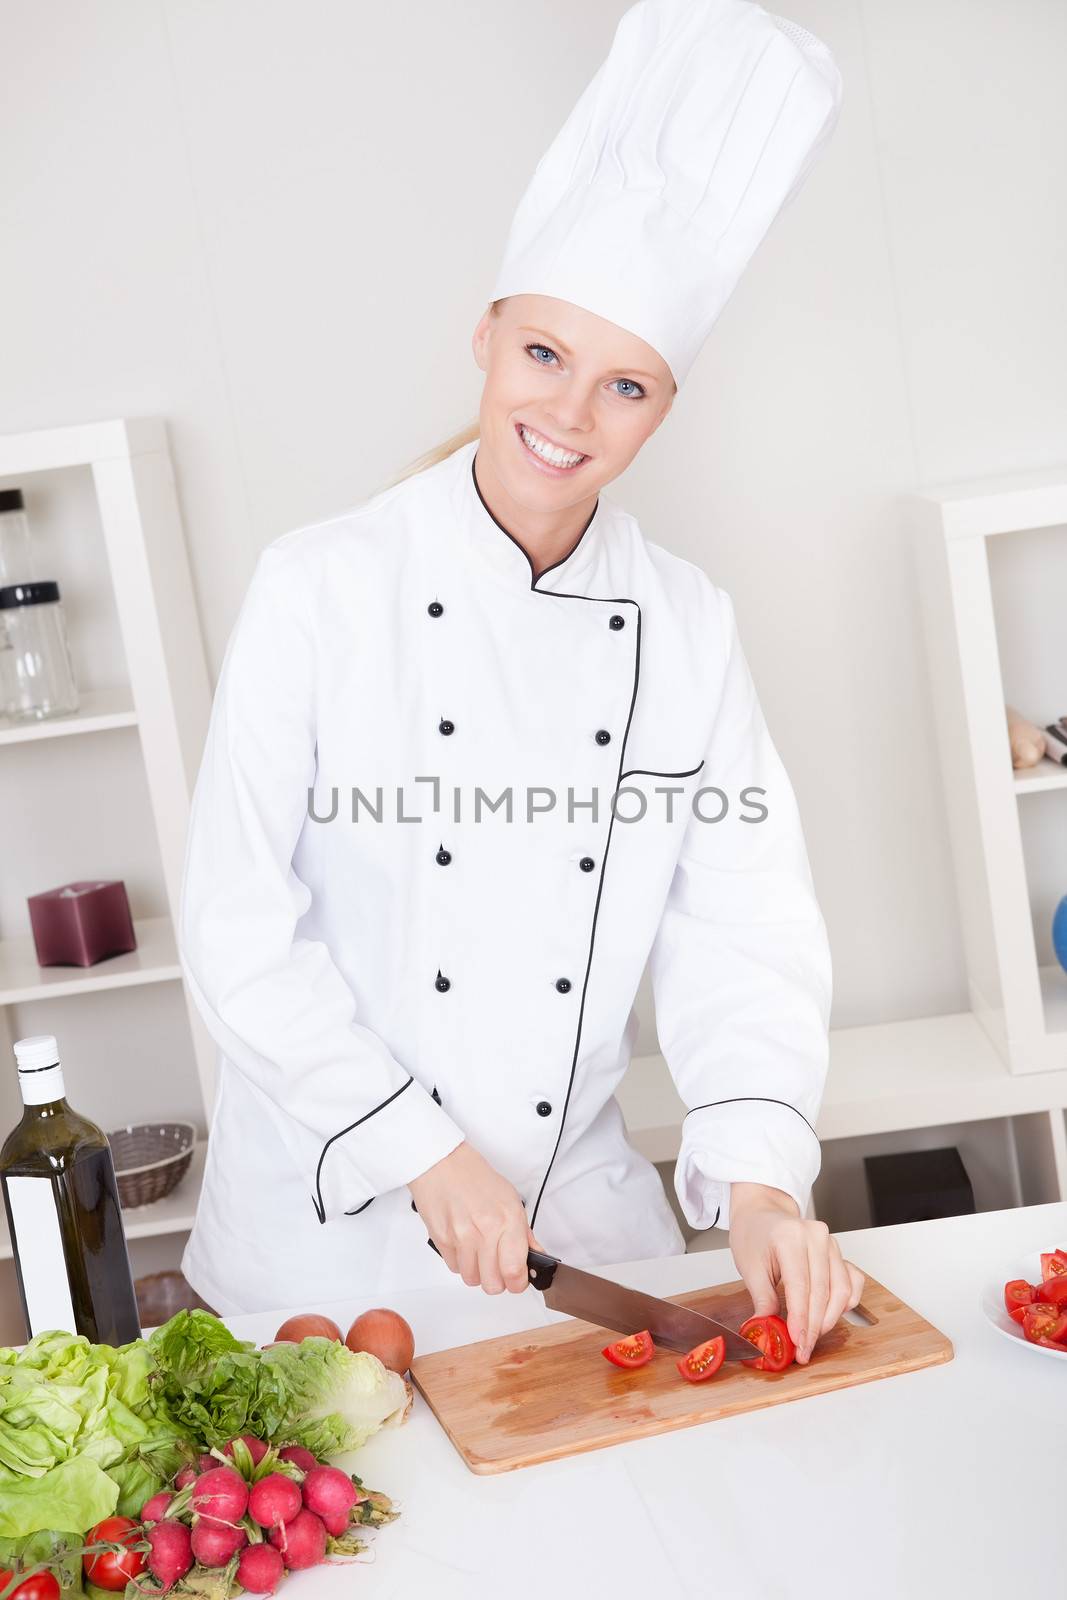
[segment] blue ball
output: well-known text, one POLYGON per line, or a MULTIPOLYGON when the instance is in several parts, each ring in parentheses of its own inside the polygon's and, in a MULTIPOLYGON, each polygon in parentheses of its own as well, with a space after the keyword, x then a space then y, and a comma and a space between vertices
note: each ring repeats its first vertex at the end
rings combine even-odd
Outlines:
POLYGON ((1067 894, 1060 901, 1054 914, 1052 925, 1052 938, 1055 954, 1062 967, 1067 971, 1067 894))

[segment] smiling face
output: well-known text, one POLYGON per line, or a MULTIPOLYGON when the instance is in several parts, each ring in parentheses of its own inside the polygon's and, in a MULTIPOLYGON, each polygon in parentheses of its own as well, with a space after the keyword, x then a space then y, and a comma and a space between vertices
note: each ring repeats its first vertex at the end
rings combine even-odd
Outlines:
POLYGON ((486 376, 480 407, 480 449, 487 452, 493 477, 517 505, 536 513, 553 513, 595 499, 601 488, 621 474, 670 410, 676 386, 667 363, 641 338, 572 303, 547 296, 523 294, 506 297, 484 313, 471 340, 476 361, 486 376))

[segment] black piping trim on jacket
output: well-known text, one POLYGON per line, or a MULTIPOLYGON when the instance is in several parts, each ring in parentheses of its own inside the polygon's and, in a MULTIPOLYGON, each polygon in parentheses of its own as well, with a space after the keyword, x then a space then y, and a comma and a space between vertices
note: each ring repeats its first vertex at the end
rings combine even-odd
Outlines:
MULTIPOLYGON (((603 853, 591 928, 586 966, 582 988, 574 1049, 556 1143, 530 1217, 531 1229, 535 1226, 537 1214, 561 1142, 573 1087, 580 1045, 585 1003, 592 963, 597 922, 615 817, 613 806, 603 853)), ((637 612, 633 685, 629 710, 620 748, 619 771, 615 785, 617 791, 620 784, 626 746, 636 701, 640 671, 642 613, 639 603, 631 597, 608 597, 575 595, 557 591, 538 591, 535 578, 531 585, 533 592, 611 604, 633 604, 637 612)))
POLYGON ((674 778, 684 778, 699 773, 704 764, 703 759, 695 768, 682 772, 662 772, 649 769, 630 769, 620 775, 619 782, 623 782, 627 778, 637 774, 669 777, 674 778))
MULTIPOLYGON (((312 1197, 314 1206, 320 1223, 324 1223, 326 1219, 324 1206, 322 1201, 320 1180, 322 1164, 329 1146, 337 1139, 347 1134, 398 1098, 414 1081, 412 1076, 405 1083, 377 1106, 329 1138, 323 1147, 318 1163, 315 1176, 316 1192, 312 1197)), ((344 1214, 357 1214, 353 1212, 344 1214)))
MULTIPOLYGON (((531 559, 521 544, 493 514, 481 493, 475 469, 477 450, 471 460, 471 475, 475 490, 483 507, 496 526, 516 545, 527 561, 531 575, 530 592, 560 598, 575 598, 598 604, 631 604, 636 607, 637 615, 633 686, 629 711, 619 753, 619 772, 616 779, 616 790, 621 782, 625 750, 635 706, 640 672, 641 626, 642 616, 640 604, 631 597, 578 595, 562 591, 538 590, 537 583, 545 576, 572 556, 578 548, 594 519, 599 503, 599 499, 579 538, 569 552, 539 574, 535 573, 531 559)), ((581 995, 575 1041, 567 1089, 561 1114, 557 1139, 530 1216, 531 1229, 535 1224, 537 1215, 562 1138, 567 1113, 572 1093, 580 1045, 585 1003, 594 950, 596 926, 615 814, 613 807, 603 854, 593 915, 586 966, 581 995)))
POLYGON ((711 1108, 718 1105, 748 1100, 755 1100, 780 1104, 794 1111, 805 1123, 818 1141, 818 1135, 806 1117, 793 1104, 772 1097, 754 1096, 748 1097, 730 1097, 726 1099, 697 1106, 686 1112, 686 1117, 696 1111, 711 1108))

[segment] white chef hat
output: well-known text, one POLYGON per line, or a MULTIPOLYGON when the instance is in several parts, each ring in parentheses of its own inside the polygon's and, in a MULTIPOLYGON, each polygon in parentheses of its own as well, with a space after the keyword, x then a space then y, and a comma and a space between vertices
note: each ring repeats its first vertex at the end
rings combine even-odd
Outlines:
POLYGON ((798 25, 769 14, 751 0, 639 0, 620 19, 610 51, 540 161, 515 213, 491 299, 531 292, 570 301, 640 336, 667 361, 678 387, 777 212, 795 195, 837 122, 841 98, 841 76, 827 47, 798 25))

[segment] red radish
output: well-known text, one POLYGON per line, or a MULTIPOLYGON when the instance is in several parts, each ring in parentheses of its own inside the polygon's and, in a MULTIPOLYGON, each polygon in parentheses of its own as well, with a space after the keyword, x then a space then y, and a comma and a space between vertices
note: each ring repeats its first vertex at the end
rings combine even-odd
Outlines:
POLYGON ((208 1519, 198 1518, 191 1531, 191 1550, 197 1561, 207 1568, 225 1567, 235 1554, 247 1544, 247 1533, 244 1528, 235 1528, 222 1525, 208 1519))
POLYGON ((321 1513, 320 1516, 327 1533, 334 1538, 340 1538, 347 1530, 350 1524, 350 1511, 333 1514, 321 1513))
POLYGON ((333 1519, 339 1518, 343 1513, 345 1517, 357 1500, 357 1491, 350 1477, 338 1468, 327 1466, 317 1466, 306 1475, 302 1487, 303 1500, 306 1507, 317 1515, 322 1516, 328 1515, 333 1519))
POLYGON ((193 1487, 191 1501, 192 1509, 204 1519, 224 1524, 236 1524, 245 1513, 248 1502, 248 1487, 243 1479, 234 1469, 227 1467, 218 1467, 201 1474, 193 1487))
POLYGON ((200 1475, 200 1469, 190 1464, 181 1468, 175 1477, 174 1481, 175 1489, 179 1491, 195 1481, 200 1475))
MULTIPOLYGON (((253 1463, 257 1465, 267 1453, 269 1446, 259 1439, 249 1435, 241 1435, 241 1440, 247 1447, 253 1459, 253 1463)), ((234 1440, 230 1440, 224 1448, 224 1453, 232 1457, 234 1440)))
POLYGON ((161 1518, 144 1530, 144 1538, 151 1547, 145 1564, 150 1572, 166 1587, 186 1574, 193 1564, 190 1527, 180 1520, 161 1518))
POLYGON ((181 1521, 161 1520, 154 1523, 145 1533, 151 1548, 146 1561, 149 1572, 166 1590, 188 1573, 193 1564, 192 1542, 189 1528, 181 1521))
POLYGON ((325 1560, 327 1532, 320 1518, 309 1510, 302 1508, 291 1521, 272 1529, 268 1536, 271 1544, 282 1552, 284 1564, 291 1571, 313 1566, 325 1560))
POLYGON ((280 1473, 271 1473, 255 1484, 249 1493, 248 1512, 261 1527, 267 1528, 292 1520, 300 1510, 302 1500, 300 1486, 292 1479, 280 1473))
POLYGON ((157 1522, 165 1517, 172 1497, 169 1491, 163 1490, 150 1498, 141 1509, 140 1518, 142 1523, 157 1522))
POLYGON ((236 1580, 247 1592, 272 1595, 284 1576, 284 1565, 281 1553, 270 1544, 260 1543, 246 1547, 241 1551, 236 1572, 236 1580))
POLYGON ((307 1449, 298 1445, 289 1445, 279 1451, 279 1458, 290 1462, 296 1465, 306 1472, 319 1465, 317 1458, 307 1449))
POLYGON ((217 1458, 208 1452, 199 1454, 197 1464, 200 1474, 214 1469, 219 1465, 217 1458))

